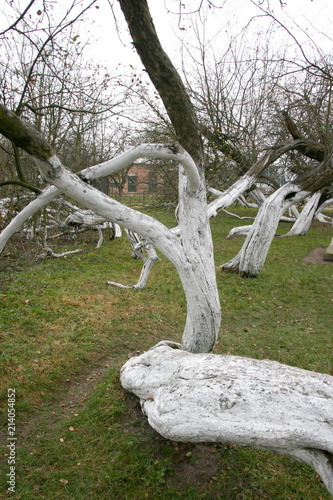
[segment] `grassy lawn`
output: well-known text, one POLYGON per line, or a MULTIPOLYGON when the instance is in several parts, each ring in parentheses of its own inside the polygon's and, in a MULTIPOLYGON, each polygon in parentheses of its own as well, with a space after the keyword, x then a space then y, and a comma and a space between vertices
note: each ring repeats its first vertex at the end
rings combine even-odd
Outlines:
MULTIPOLYGON (((16 389, 16 492, 11 498, 23 499, 88 499, 217 499, 318 500, 331 498, 318 477, 310 468, 291 459, 264 451, 219 444, 178 444, 163 439, 148 426, 136 399, 122 390, 118 378, 119 368, 131 356, 143 352, 162 339, 180 341, 186 313, 186 307, 181 284, 171 264, 163 258, 155 265, 146 288, 142 292, 105 286, 107 279, 133 285, 139 277, 141 263, 130 258, 131 250, 125 237, 112 241, 105 240, 100 250, 95 250, 97 236, 84 236, 74 248, 72 241, 62 241, 59 250, 82 248, 84 252, 63 258, 36 261, 34 244, 24 243, 17 237, 7 246, 1 259, 0 295, 1 383, 1 415, 2 439, 0 498, 6 498, 7 451, 7 388, 16 389)), ((307 236, 274 240, 264 268, 256 279, 248 279, 216 270, 223 314, 223 322, 216 352, 235 354, 262 359, 267 358, 308 369, 333 374, 332 293, 333 264, 314 264, 302 260, 313 248, 328 246, 333 232, 329 225, 314 223, 307 236)), ((231 227, 247 223, 222 213, 212 221, 216 267, 227 261, 241 248, 243 238, 225 239, 231 227)), ((171 212, 162 212, 159 217, 170 226, 175 225, 171 212)), ((289 226, 285 223, 278 229, 281 235, 289 226)), ((245 215, 247 211, 237 207, 236 212, 245 215)))

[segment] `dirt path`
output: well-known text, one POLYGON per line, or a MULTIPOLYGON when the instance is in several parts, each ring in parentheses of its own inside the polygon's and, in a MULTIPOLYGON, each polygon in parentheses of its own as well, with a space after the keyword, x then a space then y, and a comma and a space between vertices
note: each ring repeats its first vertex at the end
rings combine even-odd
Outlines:
MULTIPOLYGON (((54 401, 45 405, 48 411, 48 416, 49 426, 51 427, 62 419, 75 414, 79 408, 83 407, 85 402, 97 386, 97 384, 101 383, 110 367, 116 364, 116 357, 111 357, 100 361, 95 365, 84 372, 77 376, 73 376, 71 380, 68 380, 68 389, 62 393, 61 398, 57 397, 54 401)), ((44 417, 44 411, 36 415, 32 415, 30 419, 22 422, 18 419, 17 428, 17 437, 27 437, 35 429, 38 424, 44 417)), ((0 446, 5 447, 7 443, 7 430, 0 432, 0 446)))
POLYGON ((305 257, 304 256, 303 261, 308 262, 319 264, 333 264, 333 261, 325 261, 324 258, 325 251, 326 249, 322 247, 318 247, 313 250, 305 257))

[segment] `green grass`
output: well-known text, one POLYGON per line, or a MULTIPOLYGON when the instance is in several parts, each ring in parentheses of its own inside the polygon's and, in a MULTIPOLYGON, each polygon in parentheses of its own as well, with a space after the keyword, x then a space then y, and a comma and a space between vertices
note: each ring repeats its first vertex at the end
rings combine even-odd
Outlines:
MULTIPOLYGON (((163 339, 180 341, 186 313, 186 306, 180 282, 171 264, 163 258, 154 268, 146 288, 142 291, 126 290, 105 286, 107 279, 133 285, 138 279, 141 263, 130 258, 130 248, 125 238, 110 242, 105 240, 100 250, 93 250, 95 238, 85 238, 78 244, 85 252, 65 258, 40 261, 31 258, 34 248, 15 239, 3 254, 0 298, 1 350, 1 424, 6 438, 6 400, 8 387, 15 387, 17 392, 17 493, 11 498, 24 499, 155 499, 222 499, 317 500, 330 498, 318 477, 310 468, 293 460, 264 451, 219 444, 213 445, 176 444, 163 439, 150 429, 133 396, 125 394, 118 381, 119 369, 129 356, 143 351, 163 339), (107 359, 109 368, 103 371, 103 376, 94 378, 91 373, 107 359)), ((316 222, 306 236, 274 240, 264 268, 256 279, 243 279, 236 275, 217 271, 223 317, 223 322, 216 352, 271 359, 308 369, 333 374, 332 291, 333 266, 308 263, 301 260, 315 247, 328 245, 331 238, 331 227, 316 222)), ((212 223, 217 267, 236 255, 244 238, 224 239, 231 227, 245 222, 220 214, 212 223)), ((1 471, 0 496, 5 493, 8 465, 4 450, 1 471)), ((174 223, 171 214, 161 213, 161 218, 171 227, 174 223)), ((61 250, 73 247, 72 243, 62 242, 61 250)), ((285 232, 287 226, 282 224, 279 233, 285 232)), ((244 214, 246 210, 237 208, 238 213, 244 214)))

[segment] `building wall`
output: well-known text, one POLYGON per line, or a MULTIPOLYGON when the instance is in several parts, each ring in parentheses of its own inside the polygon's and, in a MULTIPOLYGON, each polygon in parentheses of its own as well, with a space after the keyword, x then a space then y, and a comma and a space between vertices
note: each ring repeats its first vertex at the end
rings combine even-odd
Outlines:
MULTIPOLYGON (((130 168, 124 181, 123 186, 123 194, 143 194, 158 193, 162 186, 162 179, 160 175, 148 165, 142 164, 133 164, 130 168)), ((117 188, 111 181, 110 186, 110 194, 113 194, 119 191, 117 188)))

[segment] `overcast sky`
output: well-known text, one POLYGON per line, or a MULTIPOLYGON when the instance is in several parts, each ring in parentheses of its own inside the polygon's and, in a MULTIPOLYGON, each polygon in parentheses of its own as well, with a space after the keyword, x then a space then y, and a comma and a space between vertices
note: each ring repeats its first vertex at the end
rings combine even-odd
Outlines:
MULTIPOLYGON (((333 49, 333 44, 331 36, 333 21, 333 0, 285 0, 286 6, 281 9, 280 0, 270 0, 270 5, 276 17, 288 27, 296 35, 297 39, 305 43, 308 36, 315 40, 319 48, 330 54, 333 49)), ((217 51, 226 40, 226 32, 237 34, 254 16, 258 16, 252 22, 254 32, 260 29, 265 31, 270 23, 269 19, 262 17, 262 12, 249 0, 215 0, 216 5, 224 5, 223 9, 210 9, 202 10, 200 18, 205 21, 206 39, 212 39, 217 51)), ((119 41, 111 15, 109 6, 101 0, 91 19, 92 23, 90 30, 93 37, 97 35, 97 39, 90 48, 93 57, 97 57, 113 65, 126 62, 136 65, 137 59, 131 47, 129 38, 126 34, 126 28, 118 4, 114 2, 120 29, 121 38, 125 46, 119 41)), ((194 20, 197 19, 197 27, 202 33, 204 29, 197 16, 178 16, 166 10, 165 6, 170 9, 178 6, 177 0, 149 0, 150 9, 158 34, 163 45, 173 60, 179 58, 179 38, 183 39, 189 44, 194 43, 194 20)), ((281 45, 282 40, 287 40, 287 33, 282 28, 277 31, 275 39, 277 50, 281 45)), ((199 0, 184 1, 182 2, 193 7, 199 0)), ((293 43, 289 36, 288 44, 293 43)))
MULTIPOLYGON (((260 30, 264 34, 271 21, 262 16, 260 10, 254 6, 251 0, 214 0, 215 5, 223 5, 222 9, 201 9, 200 16, 181 16, 167 11, 178 10, 179 0, 148 0, 155 25, 162 44, 176 65, 180 63, 180 38, 190 45, 195 43, 195 18, 197 28, 203 35, 205 25, 205 35, 206 41, 211 40, 214 50, 222 52, 227 40, 227 33, 235 35, 252 19, 257 16, 251 25, 253 32, 260 30)), ((105 63, 111 71, 119 64, 141 66, 135 52, 131 47, 130 39, 117 0, 111 1, 114 5, 121 41, 119 39, 109 4, 106 0, 100 0, 85 16, 87 20, 80 25, 80 39, 83 43, 89 36, 92 41, 86 55, 97 61, 105 63)), ((333 52, 333 43, 330 37, 333 23, 333 0, 284 0, 285 7, 281 8, 280 0, 269 0, 270 5, 276 17, 290 29, 299 41, 306 43, 307 35, 315 41, 318 47, 328 54, 333 52)), ((281 28, 276 31, 274 41, 278 50, 285 41, 291 45, 292 39, 287 37, 286 32, 281 28)), ((69 4, 68 0, 55 0, 49 4, 53 6, 54 15, 59 16, 69 4)), ((6 27, 18 16, 14 16, 6 20, 5 16, 0 16, 0 30, 6 27)), ((29 12, 35 16, 38 10, 43 8, 42 0, 37 0, 29 12)), ((181 0, 186 7, 199 5, 200 0, 181 0)), ((28 0, 16 0, 21 6, 21 12, 28 4, 28 0)), ((4 0, 0 1, 6 9, 7 14, 10 14, 10 8, 4 0)), ((250 32, 248 42, 252 43, 250 32)), ((268 0, 264 0, 263 7, 267 4, 268 0)))

